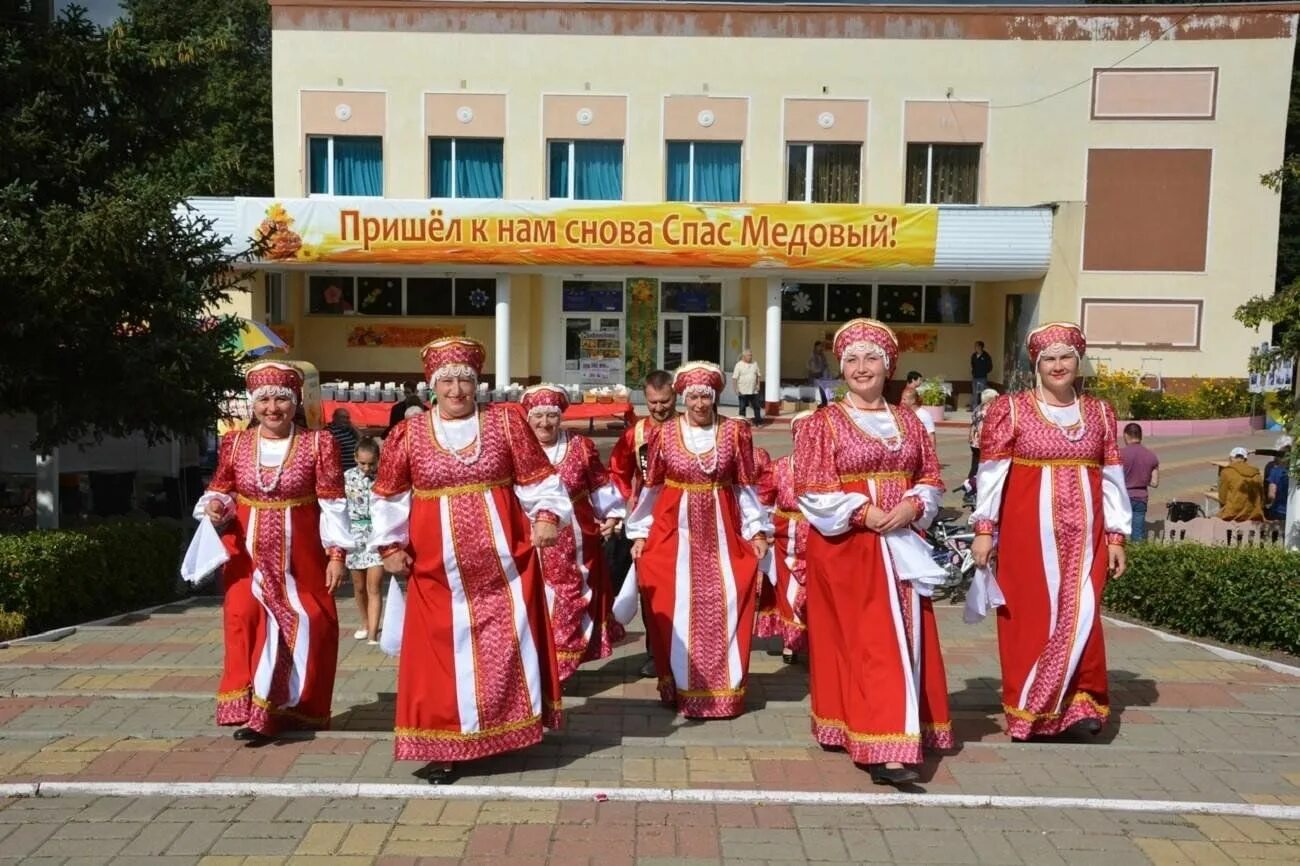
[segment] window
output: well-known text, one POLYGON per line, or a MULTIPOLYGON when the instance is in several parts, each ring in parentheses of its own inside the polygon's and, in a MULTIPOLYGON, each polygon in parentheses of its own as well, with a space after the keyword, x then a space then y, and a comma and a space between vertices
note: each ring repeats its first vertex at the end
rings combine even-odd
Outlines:
POLYGON ((907 173, 906 204, 977 204, 979 195, 980 144, 923 144, 909 143, 907 150, 907 173))
POLYGON ((721 283, 699 283, 665 282, 661 284, 661 313, 721 313, 721 283))
POLYGON ((288 321, 287 304, 283 275, 276 273, 266 273, 264 287, 265 297, 265 321, 269 324, 280 324, 288 321))
POLYGON ((309 195, 362 196, 383 196, 383 172, 382 139, 378 137, 312 136, 308 138, 308 157, 309 195))
POLYGON ((503 139, 448 138, 430 138, 430 196, 436 198, 501 198, 503 193, 503 139))
POLYGON ((817 284, 802 283, 789 286, 782 292, 782 320, 810 322, 828 322, 847 321, 854 318, 872 316, 873 286, 869 284, 817 284))
POLYGON ((308 285, 308 313, 320 315, 335 315, 357 313, 362 315, 452 317, 495 315, 495 278, 468 278, 460 279, 372 275, 359 277, 311 276, 308 285))
POLYGON ((622 312, 624 299, 623 285, 621 281, 591 281, 567 280, 562 282, 562 311, 567 312, 622 312))
POLYGON ((834 203, 858 203, 860 199, 861 159, 861 144, 788 144, 787 189, 787 200, 793 202, 834 203))
POLYGON ((584 200, 621 200, 623 185, 623 142, 595 140, 557 140, 549 142, 548 161, 548 197, 584 200))
POLYGON ((677 141, 667 143, 667 181, 666 200, 689 202, 740 202, 741 143, 737 142, 709 142, 677 141))
POLYGON ((970 324, 972 320, 971 297, 972 287, 968 285, 948 286, 880 285, 876 318, 884 322, 903 324, 970 324))

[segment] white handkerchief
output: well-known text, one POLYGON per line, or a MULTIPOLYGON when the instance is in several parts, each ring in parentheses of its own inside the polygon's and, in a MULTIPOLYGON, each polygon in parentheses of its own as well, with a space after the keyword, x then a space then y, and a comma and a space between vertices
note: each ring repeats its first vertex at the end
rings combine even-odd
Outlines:
POLYGON ((1005 599, 997 582, 994 568, 992 564, 987 567, 976 567, 971 587, 967 595, 963 615, 964 623, 975 624, 983 620, 992 609, 1005 604, 1005 599))
POLYGON ((774 564, 774 555, 770 545, 763 558, 759 562, 759 570, 766 578, 769 583, 774 586, 776 585, 776 574, 774 564))
POLYGON ((379 643, 381 651, 390 656, 397 657, 400 652, 404 628, 405 612, 405 600, 397 577, 393 576, 390 580, 382 623, 379 643))
POLYGON ((229 554, 211 521, 205 517, 198 520, 198 527, 184 556, 180 570, 181 578, 192 584, 198 584, 209 574, 228 561, 229 554))
POLYGON ((612 606, 614 617, 621 625, 627 626, 635 616, 639 603, 639 595, 637 581, 637 566, 634 562, 630 567, 618 594, 614 600, 612 606))
POLYGON ((908 580, 931 586, 937 586, 946 583, 948 579, 948 573, 945 568, 934 560, 931 548, 924 538, 909 528, 903 528, 886 533, 883 537, 887 548, 891 554, 896 574, 899 580, 908 580))

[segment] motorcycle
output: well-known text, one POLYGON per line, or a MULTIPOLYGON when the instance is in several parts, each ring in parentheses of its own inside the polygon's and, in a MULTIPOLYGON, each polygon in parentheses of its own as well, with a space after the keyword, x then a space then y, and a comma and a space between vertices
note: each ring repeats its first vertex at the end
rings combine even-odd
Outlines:
POLYGON ((946 599, 955 604, 963 602, 974 578, 975 568, 971 546, 976 534, 969 526, 951 521, 935 521, 926 533, 926 538, 932 549, 932 557, 948 574, 948 581, 935 588, 932 597, 936 600, 946 599))

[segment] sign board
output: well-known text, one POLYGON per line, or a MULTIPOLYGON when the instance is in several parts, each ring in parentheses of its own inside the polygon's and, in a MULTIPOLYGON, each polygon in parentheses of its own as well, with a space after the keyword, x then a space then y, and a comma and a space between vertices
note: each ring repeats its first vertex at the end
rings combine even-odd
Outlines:
POLYGON ((613 385, 623 382, 623 367, 622 342, 618 330, 594 330, 584 332, 579 336, 580 368, 580 380, 583 385, 613 385))
MULTIPOLYGON (((1251 372, 1249 377, 1248 388, 1249 393, 1260 393, 1290 391, 1294 389, 1294 372, 1295 364, 1294 359, 1279 357, 1267 372, 1251 372)), ((1252 357, 1258 357, 1271 351, 1273 347, 1268 343, 1262 343, 1258 348, 1252 351, 1252 357)))

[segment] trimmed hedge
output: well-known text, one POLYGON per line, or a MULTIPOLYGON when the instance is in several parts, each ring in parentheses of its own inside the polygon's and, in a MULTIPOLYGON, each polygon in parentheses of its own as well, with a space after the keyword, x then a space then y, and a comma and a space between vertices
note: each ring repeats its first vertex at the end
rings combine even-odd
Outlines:
POLYGON ((1242 548, 1185 543, 1173 545, 1139 544, 1128 547, 1128 569, 1122 577, 1108 582, 1102 600, 1111 610, 1181 633, 1228 643, 1300 654, 1300 554, 1276 548, 1242 548))
POLYGON ((171 600, 176 598, 182 534, 178 523, 160 520, 149 522, 113 522, 76 530, 36 531, 18 535, 0 536, 0 608, 24 617, 30 633, 92 620, 171 600))
POLYGON ((0 641, 10 640, 22 636, 25 632, 25 618, 21 614, 13 613, 0 609, 0 641))

